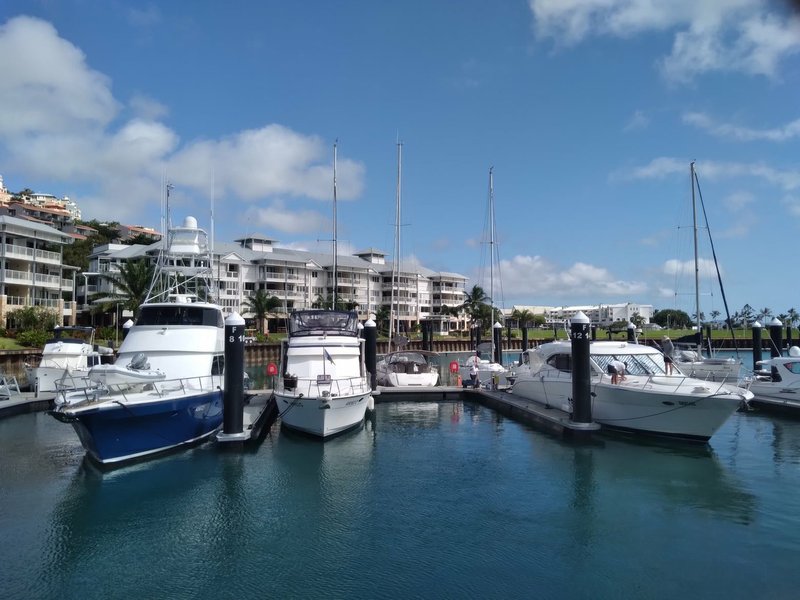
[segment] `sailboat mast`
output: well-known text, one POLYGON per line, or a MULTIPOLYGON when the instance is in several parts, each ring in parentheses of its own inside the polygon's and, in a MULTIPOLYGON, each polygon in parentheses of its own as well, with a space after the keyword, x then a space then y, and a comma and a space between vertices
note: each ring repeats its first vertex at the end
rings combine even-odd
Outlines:
MULTIPOLYGON (((397 172, 396 195, 396 216, 395 221, 394 244, 391 289, 389 334, 388 351, 391 352, 392 337, 394 332, 395 322, 395 302, 399 303, 399 292, 396 287, 399 279, 400 241, 401 207, 401 184, 402 162, 402 142, 397 142, 397 172)), ((399 318, 397 318, 397 332, 399 337, 399 318)))
POLYGON ((337 304, 338 270, 337 214, 337 146, 338 142, 335 142, 333 148, 333 282, 332 309, 336 310, 337 304))
POLYGON ((494 361, 495 351, 494 326, 494 270, 495 250, 494 246, 495 240, 494 209, 493 184, 493 167, 490 167, 489 172, 489 230, 490 238, 489 242, 490 246, 490 295, 490 320, 491 350, 490 361, 494 361))
POLYGON ((698 233, 695 188, 695 173, 694 169, 695 161, 690 162, 690 170, 692 201, 693 223, 694 256, 695 278, 695 302, 697 330, 696 338, 698 341, 698 353, 700 349, 702 337, 700 309, 699 276, 698 241, 698 233))

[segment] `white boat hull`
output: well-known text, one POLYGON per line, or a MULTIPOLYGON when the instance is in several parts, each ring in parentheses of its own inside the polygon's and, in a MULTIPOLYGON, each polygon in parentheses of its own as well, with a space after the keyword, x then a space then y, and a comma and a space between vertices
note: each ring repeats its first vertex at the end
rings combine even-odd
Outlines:
MULTIPOLYGON (((592 379, 591 390, 595 395, 592 401, 592 420, 608 428, 660 436, 666 436, 698 441, 707 441, 741 405, 744 398, 741 393, 730 392, 727 387, 720 384, 702 385, 703 381, 689 380, 682 377, 644 377, 628 376, 627 380, 619 384, 611 384, 608 380, 599 382, 597 378, 592 379), (720 394, 711 393, 719 388, 720 394), (675 394, 681 388, 683 393, 675 394)), ((572 383, 569 378, 553 379, 525 378, 518 375, 511 393, 541 404, 571 412, 572 383)))
POLYGON ((308 397, 298 394, 276 391, 275 395, 282 423, 289 428, 319 437, 326 438, 343 432, 359 425, 363 422, 368 405, 371 398, 371 392, 359 393, 350 395, 331 397, 308 397))
POLYGON ((439 374, 435 372, 425 373, 389 373, 378 371, 377 380, 377 384, 389 387, 434 387, 438 384, 439 374))

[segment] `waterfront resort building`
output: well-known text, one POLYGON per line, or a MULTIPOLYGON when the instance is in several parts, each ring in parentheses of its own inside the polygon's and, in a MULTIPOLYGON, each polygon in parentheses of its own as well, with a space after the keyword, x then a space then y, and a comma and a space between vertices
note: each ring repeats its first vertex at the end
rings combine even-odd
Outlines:
POLYGON ((69 322, 74 323, 77 316, 74 294, 77 268, 62 264, 63 247, 74 240, 71 236, 47 225, 6 215, 0 215, 0 304, 0 326, 9 327, 8 319, 13 311, 29 306, 41 306, 56 312, 60 323, 69 322))
MULTIPOLYGON (((276 323, 271 329, 283 327, 286 317, 292 310, 329 306, 333 293, 333 258, 330 254, 281 248, 276 240, 262 236, 249 236, 230 243, 216 243, 213 252, 213 269, 218 288, 218 302, 226 312, 238 312, 246 318, 255 317, 249 310, 248 299, 260 290, 281 300, 282 307, 269 317, 276 323)), ((340 255, 337 259, 337 299, 345 308, 356 310, 362 320, 378 313, 394 299, 396 315, 400 322, 400 330, 410 332, 426 319, 434 322, 434 332, 440 334, 467 329, 467 316, 451 316, 448 309, 463 304, 467 277, 455 273, 437 272, 419 265, 408 265, 393 273, 393 265, 380 250, 369 248, 350 255, 340 255)), ((154 261, 161 246, 161 241, 148 245, 106 244, 95 248, 90 257, 90 270, 86 272, 78 296, 85 299, 104 295, 113 296, 113 284, 101 278, 100 274, 118 271, 125 262, 142 259, 154 261)))

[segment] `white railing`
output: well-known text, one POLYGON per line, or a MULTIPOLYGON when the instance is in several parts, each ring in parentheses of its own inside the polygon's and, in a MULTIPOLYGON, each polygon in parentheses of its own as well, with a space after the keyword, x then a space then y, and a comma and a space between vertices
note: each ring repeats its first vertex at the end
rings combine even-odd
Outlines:
POLYGON ((85 389, 78 389, 68 386, 58 391, 62 396, 62 404, 69 406, 75 406, 79 404, 104 402, 112 400, 119 401, 121 397, 125 402, 142 401, 147 402, 169 397, 194 395, 202 393, 208 393, 219 390, 222 383, 222 376, 205 376, 148 382, 135 382, 120 384, 98 384, 89 380, 87 376, 80 379, 85 389))
POLYGON ((300 394, 304 397, 314 398, 322 396, 324 392, 329 392, 331 397, 343 396, 370 392, 371 389, 365 378, 359 376, 357 377, 344 377, 331 379, 326 382, 318 382, 317 378, 287 378, 283 378, 283 390, 288 393, 296 394, 300 394), (294 387, 285 385, 293 381, 296 383, 294 387))
POLYGON ((29 248, 28 247, 14 244, 5 244, 5 255, 8 257, 13 257, 33 260, 34 259, 41 259, 56 264, 60 264, 62 258, 60 254, 55 252, 29 248))
POLYGON ((12 281, 14 282, 31 283, 33 282, 33 278, 30 272, 13 270, 9 269, 4 269, 4 278, 6 282, 12 281))

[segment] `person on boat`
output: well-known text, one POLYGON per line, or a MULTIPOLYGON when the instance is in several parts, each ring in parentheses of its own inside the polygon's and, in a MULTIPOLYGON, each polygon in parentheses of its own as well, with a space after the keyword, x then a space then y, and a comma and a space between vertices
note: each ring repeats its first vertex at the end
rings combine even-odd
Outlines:
POLYGON ((669 337, 665 335, 662 338, 661 348, 663 353, 665 365, 666 374, 671 375, 673 371, 673 362, 674 346, 669 337))
POLYGON ((476 350, 475 355, 470 358, 470 375, 471 383, 472 387, 477 389, 479 386, 479 379, 478 374, 479 370, 478 366, 480 362, 480 352, 476 350))
POLYGON ((625 364, 617 359, 613 357, 609 362, 607 368, 608 372, 611 376, 611 383, 616 384, 626 379, 625 376, 625 364))

